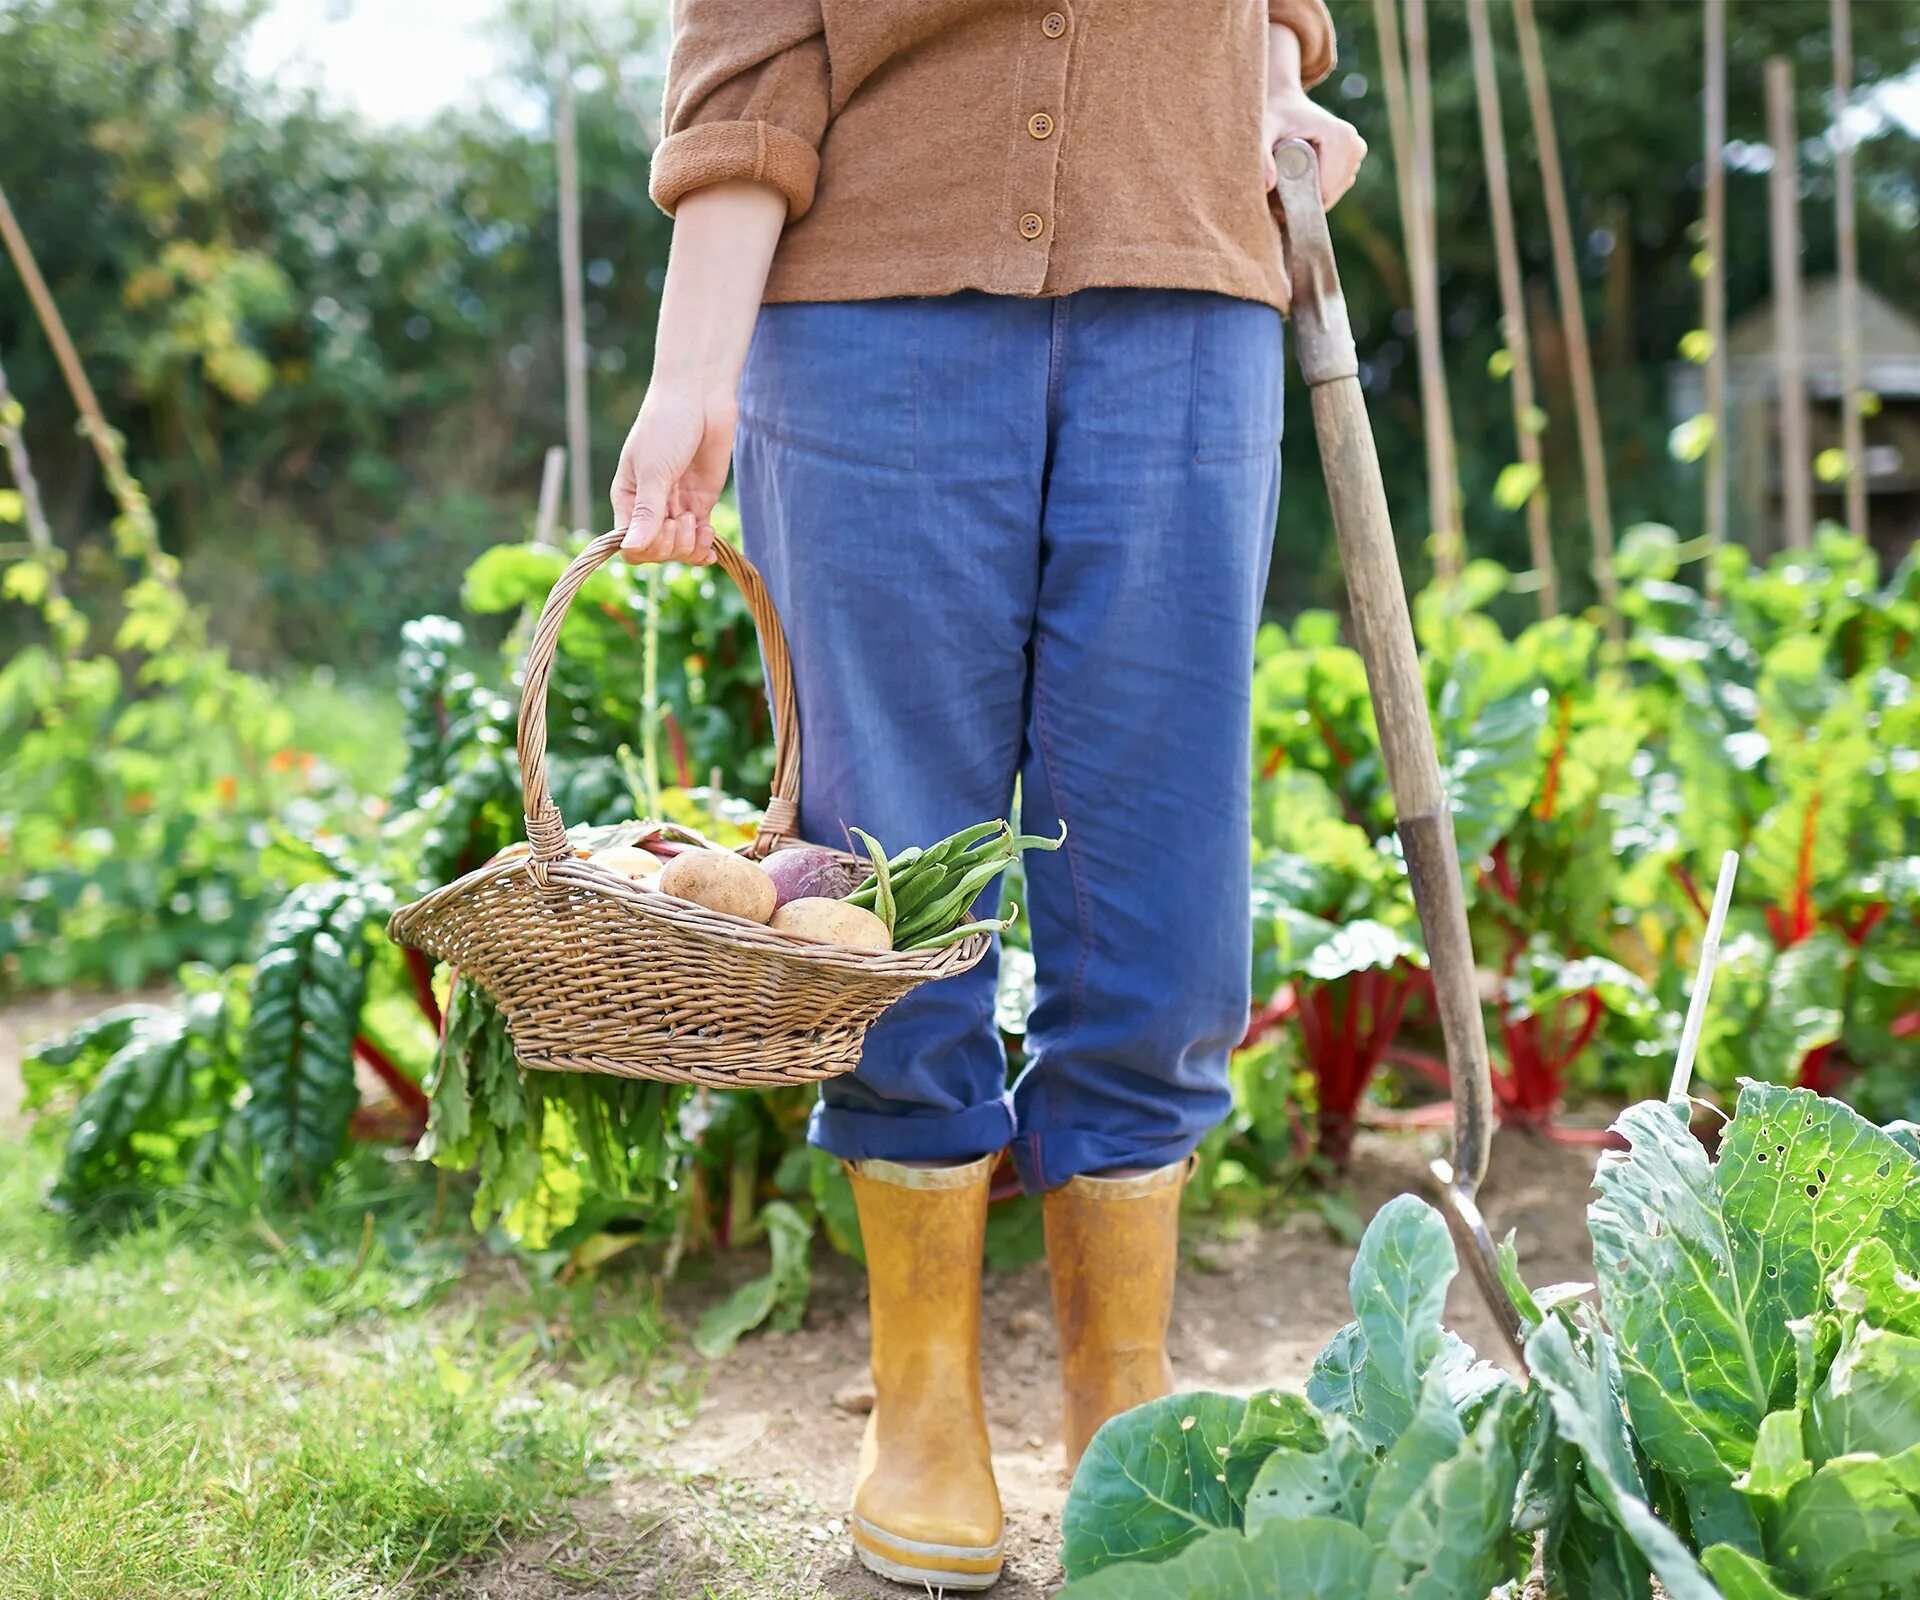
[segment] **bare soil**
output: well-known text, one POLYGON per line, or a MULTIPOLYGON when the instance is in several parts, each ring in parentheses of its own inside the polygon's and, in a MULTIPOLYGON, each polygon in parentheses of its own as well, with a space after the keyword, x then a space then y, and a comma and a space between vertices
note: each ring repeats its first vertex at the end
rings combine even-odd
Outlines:
POLYGON ((65 990, 36 995, 0 1006, 0 1137, 23 1130, 25 1120, 20 1110, 23 1088, 19 1064, 29 1049, 107 1008, 136 1003, 165 1004, 175 993, 170 987, 116 994, 82 990, 65 990))
MULTIPOLYGON (((755 1335, 705 1372, 698 1405, 669 1439, 626 1444, 617 1452, 628 1466, 599 1494, 497 1556, 427 1580, 428 1592, 471 1600, 894 1600, 910 1592, 871 1577, 849 1555, 843 1524, 864 1417, 835 1400, 866 1380, 864 1279, 853 1263, 821 1252, 805 1328, 791 1334, 755 1335)), ((1303 1384, 1315 1353, 1349 1314, 1345 1279, 1353 1254, 1312 1208, 1270 1225, 1189 1229, 1169 1346, 1179 1387, 1239 1391, 1303 1384)), ((1056 1356, 1044 1263, 988 1275, 984 1292, 984 1374, 995 1465, 1008 1520, 1006 1571, 994 1600, 1039 1600, 1059 1587, 1058 1530, 1066 1489, 1060 1444, 1056 1356)), ((1502 1131, 1481 1202, 1496 1235, 1517 1228, 1524 1275, 1535 1285, 1589 1277, 1590 1251, 1584 1219, 1594 1152, 1502 1131)), ((115 1001, 82 992, 47 996, 0 1009, 0 1135, 19 1129, 20 1059, 26 1048, 115 1001)), ((1398 1192, 1422 1191, 1432 1136, 1368 1131, 1358 1139, 1352 1171, 1361 1220, 1398 1192)), ((1500 1355, 1496 1327, 1464 1271, 1449 1299, 1449 1323, 1485 1355, 1500 1355)), ((676 1288, 667 1309, 686 1328, 728 1283, 676 1288)), ((635 1433, 651 1433, 661 1405, 656 1391, 635 1386, 635 1433)), ((160 993, 117 998, 165 1000, 160 993)), ((739 1274, 763 1269, 742 1260, 739 1274)))
MULTIPOLYGON (((821 1260, 805 1328, 793 1334, 753 1337, 709 1371, 701 1399, 684 1430, 570 1522, 457 1579, 453 1592, 477 1600, 736 1596, 762 1600, 899 1600, 906 1591, 869 1576, 848 1554, 843 1523, 864 1418, 834 1400, 864 1382, 867 1327, 861 1274, 850 1262, 821 1260)), ((1310 1209, 1272 1226, 1219 1232, 1196 1228, 1187 1243, 1170 1345, 1178 1386, 1247 1392, 1270 1385, 1300 1386, 1325 1339, 1350 1315, 1345 1282, 1353 1251, 1310 1209)), ((1045 1266, 989 1274, 984 1293, 984 1371, 995 1464, 1008 1519, 1007 1566, 995 1600, 1038 1600, 1061 1585, 1056 1546, 1066 1487, 1058 1438, 1059 1405, 1045 1266)), ((1591 1258, 1584 1220, 1594 1153, 1502 1132, 1482 1203, 1496 1234, 1518 1228, 1524 1275, 1537 1284, 1586 1278, 1591 1258)), ((1428 1147, 1414 1134, 1367 1133, 1358 1142, 1353 1168, 1362 1219, 1396 1193, 1421 1189, 1428 1147)), ((1499 1355, 1496 1327, 1464 1272, 1449 1301, 1449 1322, 1483 1354, 1499 1355)), ((669 1309, 689 1325, 701 1307, 670 1300, 669 1309)))

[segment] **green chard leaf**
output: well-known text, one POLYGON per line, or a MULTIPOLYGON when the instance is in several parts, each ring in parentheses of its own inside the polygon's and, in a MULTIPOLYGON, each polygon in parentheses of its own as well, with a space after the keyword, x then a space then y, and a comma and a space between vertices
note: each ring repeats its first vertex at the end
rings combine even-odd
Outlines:
POLYGON ((241 1068, 251 1087, 245 1110, 249 1133, 260 1153, 263 1176, 270 1187, 312 1186, 330 1171, 345 1143, 350 1119, 359 1102, 353 1051, 366 982, 369 896, 352 880, 308 884, 294 890, 267 925, 264 953, 255 964, 249 995, 249 1016, 241 1052, 241 1068))

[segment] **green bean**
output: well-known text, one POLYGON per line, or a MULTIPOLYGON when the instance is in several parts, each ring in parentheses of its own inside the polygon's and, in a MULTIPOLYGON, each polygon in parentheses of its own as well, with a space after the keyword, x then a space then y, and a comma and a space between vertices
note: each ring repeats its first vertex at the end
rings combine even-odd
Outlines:
POLYGON ((908 951, 919 952, 948 947, 976 934, 985 933, 992 934, 1003 933, 1012 926, 1018 915, 1018 908, 1016 905, 1005 920, 987 920, 969 923, 940 934, 933 934, 905 947, 908 951))
POLYGON ((1011 863, 1012 856, 996 856, 996 858, 976 864, 943 889, 938 899, 918 912, 899 929, 899 939, 909 943, 916 938, 937 930, 964 915, 975 899, 987 885, 1002 874, 1011 863))
POLYGON ((891 934, 895 923, 895 908, 891 892, 889 863, 882 847, 869 835, 856 827, 849 831, 862 842, 873 864, 876 889, 874 909, 891 934))

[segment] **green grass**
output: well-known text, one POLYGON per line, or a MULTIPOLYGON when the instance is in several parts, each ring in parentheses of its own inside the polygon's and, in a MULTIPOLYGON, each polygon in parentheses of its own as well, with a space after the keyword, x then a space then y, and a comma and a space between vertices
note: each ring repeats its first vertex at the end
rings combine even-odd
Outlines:
POLYGON ((375 1197, 371 1188, 304 1222, 240 1225, 230 1196, 88 1243, 38 1203, 51 1167, 45 1153, 0 1141, 0 1598, 370 1597, 511 1536, 595 1482, 603 1420, 590 1396, 554 1377, 542 1357, 579 1351, 600 1371, 645 1360, 659 1325, 643 1308, 596 1320, 563 1292, 508 1281, 425 1311, 460 1265, 452 1250, 406 1244, 423 1233, 419 1195, 375 1197))

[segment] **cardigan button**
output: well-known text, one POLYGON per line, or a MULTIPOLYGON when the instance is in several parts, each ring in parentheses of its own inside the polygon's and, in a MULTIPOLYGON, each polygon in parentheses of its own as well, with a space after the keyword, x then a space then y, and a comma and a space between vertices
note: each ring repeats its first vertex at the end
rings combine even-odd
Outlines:
POLYGON ((1054 121, 1048 113, 1038 112, 1029 117, 1027 129, 1032 138, 1043 141, 1049 138, 1054 129, 1054 121))
POLYGON ((1047 38, 1056 39, 1063 35, 1067 28, 1067 19, 1062 13, 1055 11, 1044 15, 1041 24, 1042 30, 1047 38))
POLYGON ((1045 225, 1041 217, 1034 213, 1026 213, 1019 219, 1018 230, 1022 237, 1029 240, 1037 239, 1042 233, 1045 225))

